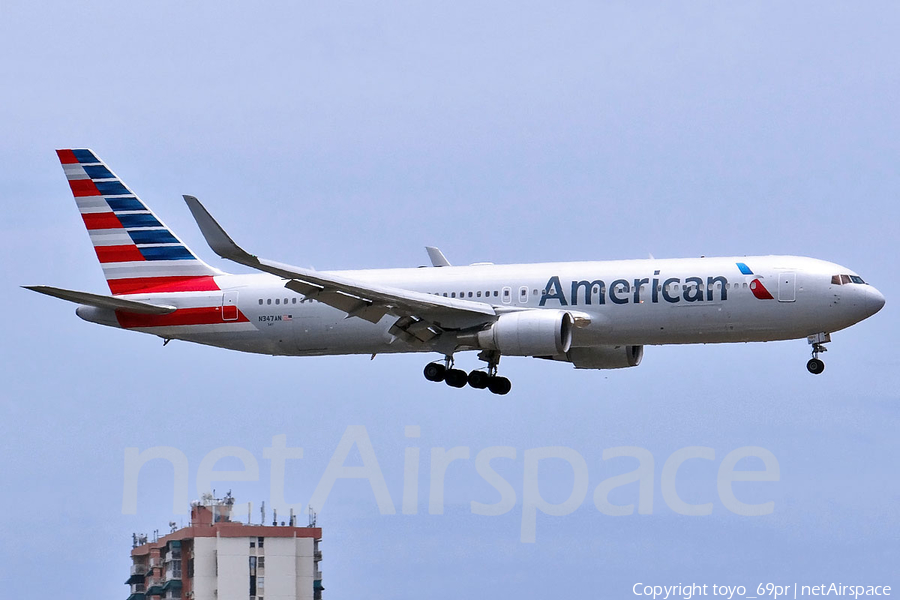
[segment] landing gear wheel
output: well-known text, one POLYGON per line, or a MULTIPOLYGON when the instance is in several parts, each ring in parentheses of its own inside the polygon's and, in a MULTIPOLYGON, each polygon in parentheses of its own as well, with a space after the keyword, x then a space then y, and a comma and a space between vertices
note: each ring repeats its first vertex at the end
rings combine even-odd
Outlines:
POLYGON ((824 371, 825 365, 823 361, 817 358, 813 358, 808 361, 807 366, 807 370, 812 374, 820 374, 824 371))
POLYGON ((465 371, 457 369, 450 369, 446 371, 444 378, 445 383, 450 386, 456 388, 462 388, 468 383, 468 375, 465 371))
POLYGON ((434 382, 438 382, 443 381, 447 370, 445 366, 439 363, 434 362, 427 364, 424 370, 424 375, 427 380, 434 382))
POLYGON ((469 373, 468 378, 468 383, 472 388, 479 389, 483 389, 487 388, 491 377, 485 372, 476 370, 469 373))
POLYGON ((499 395, 506 395, 511 389, 511 381, 505 377, 495 376, 489 378, 487 388, 493 393, 499 395))

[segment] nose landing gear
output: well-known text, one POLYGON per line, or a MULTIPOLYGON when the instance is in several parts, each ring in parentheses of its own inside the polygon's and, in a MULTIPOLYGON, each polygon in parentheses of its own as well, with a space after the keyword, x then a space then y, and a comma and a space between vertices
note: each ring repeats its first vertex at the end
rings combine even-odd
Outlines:
POLYGON ((823 361, 817 358, 811 358, 807 363, 807 369, 810 373, 815 374, 819 374, 823 372, 825 365, 823 361))
POLYGON ((807 370, 812 374, 821 374, 825 368, 825 363, 818 358, 819 353, 828 351, 824 344, 830 342, 830 334, 826 333, 820 333, 808 337, 808 342, 812 347, 812 357, 807 363, 807 370))
POLYGON ((511 382, 506 378, 497 375, 497 367, 500 357, 499 353, 485 351, 479 354, 480 359, 488 362, 487 371, 481 370, 474 370, 469 373, 459 369, 454 369, 452 356, 446 356, 443 362, 432 362, 425 366, 423 373, 427 380, 435 382, 443 381, 448 385, 455 388, 461 388, 467 385, 476 389, 487 389, 498 395, 506 395, 511 389, 511 382))

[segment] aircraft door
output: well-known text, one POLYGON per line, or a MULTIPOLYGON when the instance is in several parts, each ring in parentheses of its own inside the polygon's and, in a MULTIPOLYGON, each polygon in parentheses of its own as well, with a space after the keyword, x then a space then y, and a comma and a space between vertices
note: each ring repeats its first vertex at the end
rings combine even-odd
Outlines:
POLYGON ((529 295, 527 286, 521 286, 519 290, 519 303, 525 305, 523 304, 527 304, 529 295))
POLYGON ((238 318, 238 291, 228 291, 223 293, 222 304, 222 310, 221 312, 223 321, 236 321, 238 318))
POLYGON ((796 298, 796 273, 780 273, 778 285, 778 300, 781 302, 794 302, 796 298))

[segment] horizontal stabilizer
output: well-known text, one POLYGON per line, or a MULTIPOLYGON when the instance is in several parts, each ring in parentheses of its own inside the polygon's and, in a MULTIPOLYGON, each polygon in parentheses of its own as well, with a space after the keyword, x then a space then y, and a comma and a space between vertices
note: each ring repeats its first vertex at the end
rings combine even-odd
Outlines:
POLYGON ((120 298, 58 288, 47 286, 22 286, 26 289, 86 306, 125 311, 132 313, 161 315, 174 313, 177 307, 162 305, 158 305, 132 300, 128 300, 120 298))

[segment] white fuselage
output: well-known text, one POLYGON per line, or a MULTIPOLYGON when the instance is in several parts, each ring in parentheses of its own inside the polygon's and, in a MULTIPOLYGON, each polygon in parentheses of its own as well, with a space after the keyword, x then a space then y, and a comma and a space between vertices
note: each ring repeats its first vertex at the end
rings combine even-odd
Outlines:
MULTIPOLYGON (((636 260, 388 269, 333 272, 344 277, 403 289, 488 303, 503 310, 562 309, 588 314, 591 324, 575 330, 572 347, 740 342, 793 339, 843 329, 874 314, 885 302, 875 287, 862 283, 834 284, 832 277, 855 272, 830 262, 795 256, 751 257, 636 260)), ((242 351, 278 355, 328 355, 434 351, 453 352, 445 334, 428 344, 408 344, 388 333, 397 318, 389 314, 373 324, 284 288, 285 280, 267 274, 215 276, 220 291, 128 295, 132 299, 175 306, 179 309, 170 315, 124 317, 106 309, 79 307, 78 315, 89 321, 151 333, 167 339, 178 339, 242 351)), ((442 325, 448 332, 475 324, 451 315, 442 325)))

